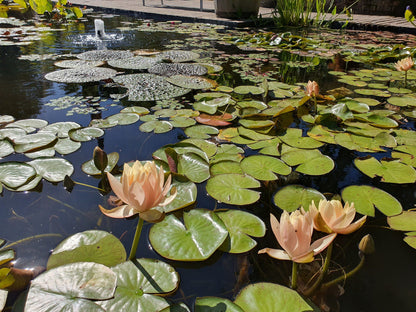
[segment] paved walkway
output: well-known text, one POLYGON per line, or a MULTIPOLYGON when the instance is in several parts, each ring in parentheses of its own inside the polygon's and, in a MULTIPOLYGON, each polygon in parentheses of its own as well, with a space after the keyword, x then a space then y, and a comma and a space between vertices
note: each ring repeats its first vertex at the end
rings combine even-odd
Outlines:
MULTIPOLYGON (((145 18, 161 20, 176 20, 211 23, 230 25, 235 26, 247 24, 250 21, 243 21, 220 18, 216 16, 214 9, 214 0, 72 0, 71 3, 81 6, 85 6, 95 8, 101 8, 112 11, 116 13, 126 13, 133 14, 140 18, 145 18)), ((402 33, 411 33, 416 34, 416 27, 412 25, 403 17, 364 15, 353 14, 353 18, 349 23, 349 28, 365 29, 370 30, 387 30, 402 33)), ((259 15, 265 18, 271 17, 273 9, 269 8, 260 7, 259 15)), ((340 15, 340 19, 345 19, 346 15, 340 15)))

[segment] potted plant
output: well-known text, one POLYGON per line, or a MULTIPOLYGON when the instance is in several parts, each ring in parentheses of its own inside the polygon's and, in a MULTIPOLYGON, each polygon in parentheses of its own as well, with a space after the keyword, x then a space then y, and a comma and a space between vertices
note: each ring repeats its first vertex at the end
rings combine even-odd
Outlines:
POLYGON ((260 0, 214 0, 215 13, 219 17, 231 18, 242 19, 246 19, 252 17, 257 17, 259 12, 260 0))

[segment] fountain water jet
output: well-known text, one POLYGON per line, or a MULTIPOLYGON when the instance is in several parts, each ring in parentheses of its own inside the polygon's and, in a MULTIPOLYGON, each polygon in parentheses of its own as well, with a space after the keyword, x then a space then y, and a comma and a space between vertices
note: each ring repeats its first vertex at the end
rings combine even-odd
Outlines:
POLYGON ((94 21, 95 31, 96 37, 102 40, 111 39, 111 37, 107 35, 106 36, 104 25, 104 21, 100 19, 95 19, 94 21))

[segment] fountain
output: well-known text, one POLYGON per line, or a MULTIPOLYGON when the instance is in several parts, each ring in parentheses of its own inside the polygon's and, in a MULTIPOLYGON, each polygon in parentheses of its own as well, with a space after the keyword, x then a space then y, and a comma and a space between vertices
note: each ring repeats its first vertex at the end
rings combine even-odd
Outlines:
POLYGON ((95 28, 95 32, 96 38, 100 39, 101 40, 111 40, 111 36, 109 36, 105 33, 104 22, 102 19, 95 19, 94 22, 95 28))

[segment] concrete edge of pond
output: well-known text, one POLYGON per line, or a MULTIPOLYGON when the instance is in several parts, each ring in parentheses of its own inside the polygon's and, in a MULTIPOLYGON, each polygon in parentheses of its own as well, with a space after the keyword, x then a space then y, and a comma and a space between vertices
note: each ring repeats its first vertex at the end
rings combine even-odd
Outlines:
MULTIPOLYGON (((102 0, 72 0, 71 4, 103 11, 104 13, 114 14, 127 15, 142 19, 151 19, 159 21, 179 20, 185 22, 194 22, 216 24, 237 27, 256 26, 260 27, 272 24, 272 16, 273 8, 260 7, 259 14, 260 19, 255 19, 239 20, 217 17, 215 13, 213 0, 118 0, 114 1, 102 0)), ((348 21, 347 29, 354 30, 387 31, 398 33, 416 34, 416 28, 403 17, 352 14, 352 20, 348 21)), ((330 28, 340 28, 343 24, 339 22, 333 22, 330 28)), ((346 14, 341 14, 337 17, 342 20, 347 18, 346 14)), ((332 19, 332 15, 328 13, 328 19, 332 19)))

